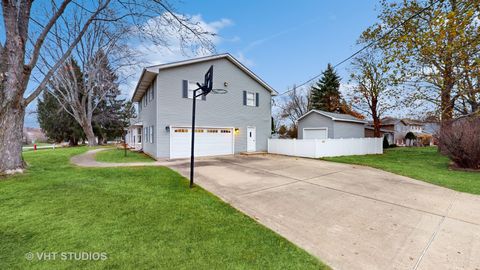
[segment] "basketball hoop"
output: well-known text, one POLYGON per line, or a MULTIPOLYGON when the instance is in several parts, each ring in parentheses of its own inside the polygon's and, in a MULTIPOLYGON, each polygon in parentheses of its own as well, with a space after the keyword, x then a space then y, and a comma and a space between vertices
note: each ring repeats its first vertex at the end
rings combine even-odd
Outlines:
POLYGON ((225 89, 213 89, 212 88, 211 93, 216 94, 226 94, 228 91, 225 89))

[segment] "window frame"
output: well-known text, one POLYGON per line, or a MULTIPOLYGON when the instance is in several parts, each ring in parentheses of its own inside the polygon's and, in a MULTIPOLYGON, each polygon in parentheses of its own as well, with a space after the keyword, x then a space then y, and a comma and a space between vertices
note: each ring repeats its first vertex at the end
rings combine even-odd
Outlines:
POLYGON ((257 93, 253 92, 246 91, 246 106, 252 107, 256 107, 256 94, 257 93), (250 100, 249 95, 253 96, 253 98, 251 98, 250 100), (249 104, 249 102, 250 101, 253 103, 249 104))
MULTIPOLYGON (((193 81, 187 80, 187 98, 189 99, 193 99, 193 91, 197 89, 198 87, 198 86, 195 81, 193 81), (193 88, 190 87, 193 86, 193 88)), ((201 95, 196 98, 198 100, 202 100, 202 95, 201 95)))

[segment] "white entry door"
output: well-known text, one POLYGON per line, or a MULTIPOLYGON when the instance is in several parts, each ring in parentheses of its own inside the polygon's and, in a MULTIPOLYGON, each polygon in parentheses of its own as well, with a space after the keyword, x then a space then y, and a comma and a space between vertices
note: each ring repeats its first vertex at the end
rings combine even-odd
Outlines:
MULTIPOLYGON (((195 135, 195 156, 229 155, 234 153, 234 147, 233 128, 211 128, 197 127, 195 135)), ((172 127, 170 131, 170 159, 179 158, 185 158, 190 156, 191 146, 191 128, 185 127, 172 127)))
POLYGON ((256 128, 254 127, 247 127, 247 152, 255 152, 256 150, 256 128))

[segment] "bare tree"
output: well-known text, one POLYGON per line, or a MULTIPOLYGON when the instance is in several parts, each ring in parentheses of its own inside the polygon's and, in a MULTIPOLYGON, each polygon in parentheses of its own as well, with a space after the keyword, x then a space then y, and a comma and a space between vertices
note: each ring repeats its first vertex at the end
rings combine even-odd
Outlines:
POLYGON ((282 119, 291 121, 291 124, 295 126, 296 124, 296 120, 303 115, 308 112, 309 107, 310 97, 309 92, 302 89, 297 89, 295 85, 292 90, 283 99, 278 101, 278 106, 280 109, 280 118, 282 119))
POLYGON ((109 95, 115 95, 118 91, 119 82, 116 74, 119 69, 136 64, 135 57, 135 53, 126 46, 120 42, 123 34, 128 29, 115 29, 118 31, 113 32, 104 21, 96 21, 86 33, 74 50, 73 56, 55 73, 51 80, 49 89, 51 93, 58 101, 67 113, 69 113, 81 126, 87 138, 89 147, 97 144, 95 135, 93 129, 93 117, 98 107, 105 99, 109 95), (75 56, 78 61, 73 60, 75 56))
POLYGON ((395 107, 397 99, 395 96, 398 95, 392 89, 391 85, 394 80, 389 72, 389 68, 379 53, 371 48, 353 59, 352 65, 354 70, 351 75, 351 79, 355 84, 352 95, 353 105, 356 109, 368 114, 373 119, 374 131, 374 137, 381 137, 380 128, 380 120, 383 114, 395 107))
POLYGON ((172 33, 180 40, 183 47, 191 51, 212 50, 211 34, 188 17, 177 13, 167 1, 157 0, 139 0, 135 1, 123 0, 100 0, 96 1, 86 0, 41 1, 25 0, 3 0, 1 4, 4 23, 4 32, 0 35, 5 37, 4 43, 0 45, 0 173, 10 173, 23 170, 24 164, 21 154, 23 128, 25 112, 27 105, 37 98, 50 81, 53 74, 66 62, 94 21, 105 21, 111 28, 129 26, 136 30, 137 35, 151 40, 157 44, 170 46, 172 33))

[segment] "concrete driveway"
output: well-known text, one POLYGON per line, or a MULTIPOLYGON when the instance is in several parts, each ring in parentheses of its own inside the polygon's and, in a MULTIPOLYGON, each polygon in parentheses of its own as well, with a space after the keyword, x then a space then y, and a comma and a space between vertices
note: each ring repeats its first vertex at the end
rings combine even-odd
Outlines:
MULTIPOLYGON (((335 269, 480 269, 480 196, 465 194, 371 168, 299 158, 267 155, 263 156, 234 156, 198 159, 196 166, 196 183, 225 200, 230 204, 319 258, 335 269)), ((172 168, 188 177, 188 162, 171 164, 172 168)))

